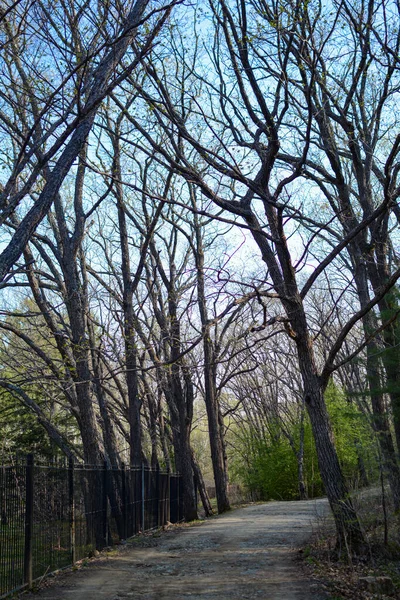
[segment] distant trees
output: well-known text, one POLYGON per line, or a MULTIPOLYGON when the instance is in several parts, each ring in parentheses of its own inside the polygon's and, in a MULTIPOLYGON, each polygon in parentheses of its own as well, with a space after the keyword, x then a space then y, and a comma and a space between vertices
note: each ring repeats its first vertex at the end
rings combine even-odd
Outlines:
MULTIPOLYGON (((307 418, 302 422, 296 414, 296 407, 288 405, 279 415, 265 412, 248 404, 233 417, 228 436, 228 449, 231 468, 236 481, 242 481, 252 493, 254 499, 299 499, 298 450, 302 449, 302 469, 303 499, 321 496, 324 492, 310 424, 307 418)), ((331 383, 325 395, 335 436, 335 440, 340 463, 348 481, 356 488, 365 485, 364 476, 369 477, 371 481, 376 480, 379 468, 373 434, 367 417, 331 383), (363 470, 359 466, 359 446, 362 446, 363 470)))

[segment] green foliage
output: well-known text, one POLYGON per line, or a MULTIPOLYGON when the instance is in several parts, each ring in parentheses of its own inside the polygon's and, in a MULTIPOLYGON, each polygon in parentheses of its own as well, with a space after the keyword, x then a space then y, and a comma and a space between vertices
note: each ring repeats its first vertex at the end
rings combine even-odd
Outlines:
MULTIPOLYGON (((258 499, 266 500, 273 499, 285 499, 289 500, 298 498, 298 459, 297 455, 300 444, 300 422, 285 420, 285 429, 287 435, 283 434, 281 424, 277 421, 268 427, 268 433, 264 435, 247 425, 239 426, 231 432, 231 445, 236 448, 231 454, 231 479, 241 483, 258 499)), ((338 455, 344 473, 351 485, 360 485, 360 460, 361 458, 371 479, 377 476, 377 469, 375 456, 373 435, 368 421, 355 404, 349 401, 340 389, 331 383, 326 392, 326 400, 333 427, 338 455)), ((324 495, 323 486, 318 467, 318 461, 310 423, 307 416, 304 420, 304 480, 309 498, 324 495)))
POLYGON ((363 461, 369 478, 374 479, 378 475, 376 459, 375 443, 372 430, 365 416, 358 408, 355 403, 351 402, 338 387, 331 383, 326 392, 326 400, 332 424, 338 456, 345 476, 356 487, 359 483, 359 461, 363 461))
POLYGON ((241 483, 258 499, 267 500, 272 498, 279 499, 283 498, 292 499, 297 496, 297 483, 296 462, 287 439, 280 435, 264 439, 256 432, 250 428, 245 428, 241 430, 239 444, 241 455, 233 454, 231 458, 231 478, 241 483))
MULTIPOLYGON (((0 341, 0 378, 22 389, 40 408, 43 418, 55 426, 72 445, 79 438, 75 416, 60 403, 60 384, 46 364, 14 331, 19 331, 44 353, 48 359, 58 366, 61 362, 61 358, 44 320, 38 313, 38 309, 32 300, 25 300, 19 308, 21 316, 5 319, 5 324, 11 326, 13 330, 1 330, 0 341)), ((50 438, 37 415, 20 395, 0 386, 0 455, 3 461, 18 453, 23 454, 34 452, 41 456, 50 458, 61 454, 60 450, 50 438)))
POLYGON ((5 459, 9 455, 13 456, 19 453, 24 454, 31 452, 37 452, 43 457, 48 457, 50 458, 59 453, 57 448, 52 443, 43 427, 38 421, 37 417, 30 409, 26 407, 12 395, 4 391, 0 391, 0 455, 5 459))

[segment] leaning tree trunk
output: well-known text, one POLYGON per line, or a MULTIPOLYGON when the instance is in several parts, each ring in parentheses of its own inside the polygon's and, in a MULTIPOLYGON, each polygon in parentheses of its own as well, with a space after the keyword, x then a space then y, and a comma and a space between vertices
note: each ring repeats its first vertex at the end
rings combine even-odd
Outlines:
POLYGON ((344 553, 348 554, 361 552, 364 548, 365 542, 357 514, 353 506, 349 493, 339 462, 334 442, 333 435, 323 393, 323 386, 321 380, 313 366, 309 356, 305 356, 303 348, 298 346, 300 365, 303 381, 306 407, 309 415, 313 433, 321 476, 334 518, 337 532, 337 549, 339 554, 344 553))
POLYGON ((205 513, 206 517, 212 516, 213 512, 209 496, 207 491, 202 473, 199 465, 192 450, 192 466, 195 480, 197 488, 200 494, 200 496, 205 513))
POLYGON ((254 239, 261 251, 263 259, 270 271, 275 290, 279 296, 286 315, 283 321, 287 332, 296 345, 300 373, 302 377, 305 404, 311 423, 322 481, 334 516, 337 535, 338 552, 357 553, 364 550, 365 542, 357 514, 353 506, 339 462, 334 442, 332 429, 324 398, 324 390, 327 383, 318 372, 313 349, 313 344, 309 331, 305 309, 295 278, 295 272, 291 259, 280 214, 270 205, 266 203, 266 210, 272 234, 278 239, 276 256, 265 236, 261 234, 259 224, 254 214, 246 215, 246 223, 251 226, 254 239))
POLYGON ((334 517, 337 536, 337 549, 339 554, 343 552, 348 555, 363 552, 365 548, 365 540, 357 514, 354 508, 344 476, 341 469, 334 441, 333 433, 324 397, 324 393, 328 380, 319 374, 315 359, 312 340, 309 331, 304 305, 296 284, 292 278, 293 274, 290 265, 285 265, 287 269, 286 277, 291 283, 282 285, 282 279, 277 289, 282 295, 282 302, 288 318, 286 325, 286 331, 296 344, 300 372, 303 381, 304 401, 310 419, 318 460, 319 468, 322 480, 331 508, 334 517))

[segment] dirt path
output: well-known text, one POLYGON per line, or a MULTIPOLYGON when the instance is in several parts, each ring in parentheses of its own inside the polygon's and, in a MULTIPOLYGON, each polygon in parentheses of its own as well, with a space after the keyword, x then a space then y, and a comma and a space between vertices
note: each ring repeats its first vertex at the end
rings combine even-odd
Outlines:
POLYGON ((242 508, 195 526, 169 530, 149 537, 136 538, 115 555, 99 559, 78 572, 62 574, 49 587, 33 597, 42 600, 177 600, 181 599, 202 600, 236 600, 249 599, 272 600, 317 600, 327 597, 317 594, 296 563, 296 547, 305 543, 312 531, 313 523, 318 515, 326 514, 328 509, 326 500, 301 502, 274 502, 242 508))

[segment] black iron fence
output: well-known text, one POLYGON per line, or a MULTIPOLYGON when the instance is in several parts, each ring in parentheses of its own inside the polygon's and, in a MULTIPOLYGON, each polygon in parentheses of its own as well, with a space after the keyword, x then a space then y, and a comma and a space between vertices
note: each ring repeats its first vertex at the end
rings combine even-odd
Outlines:
POLYGON ((181 480, 179 475, 145 467, 125 467, 118 469, 109 469, 106 464, 102 466, 78 465, 71 461, 67 464, 45 464, 35 463, 33 455, 29 455, 25 463, 0 466, 0 599, 23 587, 32 586, 33 582, 49 573, 68 566, 98 550, 139 533, 159 527, 169 522, 175 523, 182 520, 181 480))

